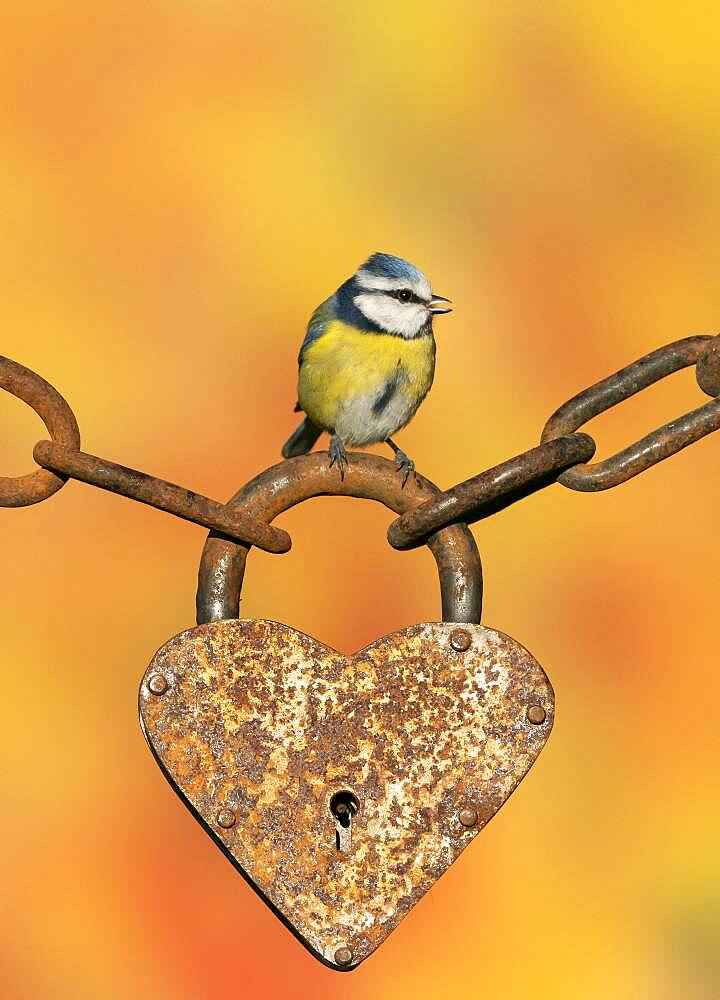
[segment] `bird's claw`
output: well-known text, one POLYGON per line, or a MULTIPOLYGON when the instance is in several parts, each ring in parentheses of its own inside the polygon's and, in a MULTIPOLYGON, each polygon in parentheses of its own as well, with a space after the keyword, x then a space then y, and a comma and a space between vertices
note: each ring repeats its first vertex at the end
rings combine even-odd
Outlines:
POLYGON ((333 434, 330 439, 329 452, 330 459, 329 468, 332 468, 336 463, 342 480, 344 480, 345 471, 348 464, 347 454, 340 438, 333 434))
POLYGON ((415 462, 407 456, 403 451, 398 449, 395 455, 395 460, 399 473, 403 476, 402 483, 402 487, 404 488, 411 473, 415 474, 415 462))

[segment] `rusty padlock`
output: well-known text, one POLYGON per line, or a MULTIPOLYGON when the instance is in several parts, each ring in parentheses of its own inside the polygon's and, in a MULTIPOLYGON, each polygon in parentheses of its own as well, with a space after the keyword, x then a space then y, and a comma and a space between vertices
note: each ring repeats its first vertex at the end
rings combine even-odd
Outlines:
MULTIPOLYGON (((234 865, 314 956, 333 969, 352 970, 375 950, 493 816, 529 770, 549 736, 554 714, 554 692, 543 670, 527 650, 506 635, 479 624, 482 593, 481 563, 474 540, 466 525, 454 525, 438 532, 427 541, 439 567, 444 621, 411 626, 378 640, 351 657, 340 653, 291 628, 271 621, 237 618, 247 548, 211 534, 203 553, 198 594, 198 626, 171 639, 154 657, 140 684, 140 713, 145 736, 167 779, 234 865)), ((374 499, 400 513, 428 499, 437 488, 419 476, 403 488, 393 464, 375 456, 353 454, 344 480, 327 467, 327 455, 316 453, 280 463, 251 482, 231 500, 265 522, 305 499, 320 495, 346 495, 374 499)))

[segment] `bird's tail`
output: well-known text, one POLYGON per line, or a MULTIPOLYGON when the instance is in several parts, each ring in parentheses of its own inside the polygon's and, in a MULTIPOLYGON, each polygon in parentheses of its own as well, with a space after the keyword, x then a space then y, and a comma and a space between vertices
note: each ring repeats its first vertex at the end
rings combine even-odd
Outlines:
POLYGON ((307 416, 283 446, 282 451, 282 456, 287 459, 308 453, 314 445, 322 432, 322 429, 316 426, 307 416))

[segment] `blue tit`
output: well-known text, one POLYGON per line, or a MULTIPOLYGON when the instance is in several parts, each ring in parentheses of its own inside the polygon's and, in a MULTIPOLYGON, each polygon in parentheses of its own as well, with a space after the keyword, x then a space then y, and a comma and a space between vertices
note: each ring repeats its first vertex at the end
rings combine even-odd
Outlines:
POLYGON ((330 466, 336 463, 343 477, 347 463, 346 446, 363 446, 384 442, 393 450, 404 484, 415 465, 391 438, 409 423, 431 387, 434 375, 436 348, 432 324, 434 314, 450 312, 449 299, 433 293, 427 277, 407 260, 385 253, 375 253, 312 314, 299 355, 298 403, 295 408, 307 416, 282 448, 285 459, 310 452, 323 430, 330 434, 330 466))

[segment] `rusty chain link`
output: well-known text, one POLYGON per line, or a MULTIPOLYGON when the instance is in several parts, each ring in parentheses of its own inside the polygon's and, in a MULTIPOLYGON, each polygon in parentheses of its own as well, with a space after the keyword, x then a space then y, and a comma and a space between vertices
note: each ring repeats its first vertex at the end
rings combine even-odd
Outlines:
POLYGON ((575 433, 584 423, 672 373, 695 364, 698 384, 707 395, 720 396, 720 339, 714 336, 700 335, 679 340, 654 351, 580 393, 556 410, 547 422, 541 436, 541 445, 455 486, 393 521, 388 530, 388 540, 395 548, 408 549, 421 544, 431 533, 458 521, 468 524, 487 516, 556 481, 574 490, 595 491, 618 485, 720 428, 720 401, 719 397, 665 425, 608 459, 590 466, 586 464, 595 452, 595 443, 588 435, 575 433))
POLYGON ((459 521, 468 524, 494 513, 556 481, 560 472, 589 460, 595 452, 595 442, 586 434, 571 434, 549 441, 512 458, 439 494, 436 498, 397 518, 388 528, 388 539, 393 548, 404 549, 415 547, 440 528, 459 521))
MULTIPOLYGON (((681 368, 697 364, 708 344, 708 337, 691 337, 666 346, 647 355, 574 397, 557 410, 548 421, 543 431, 542 440, 547 441, 561 434, 571 433, 589 420, 681 368)), ((720 400, 714 400, 666 424, 609 458, 592 466, 581 466, 559 475, 559 482, 572 489, 583 491, 604 490, 620 484, 684 448, 720 427, 720 400)))
MULTIPOLYGON (((53 440, 59 444, 77 450, 80 446, 80 433, 75 417, 66 401, 51 385, 38 375, 23 366, 4 357, 0 357, 0 386, 32 407, 43 421, 53 440)), ((0 477, 0 506, 19 507, 37 503, 51 496, 63 486, 67 477, 57 475, 49 470, 39 469, 23 477, 13 478, 0 477)))
MULTIPOLYGON (((388 542, 397 549, 409 549, 430 541, 435 533, 452 525, 467 525, 490 515, 555 482, 580 491, 604 490, 619 484, 720 428, 720 337, 704 335, 679 340, 650 353, 573 397, 553 413, 542 431, 541 444, 442 492, 428 485, 433 495, 427 500, 415 489, 406 501, 382 499, 388 505, 404 512, 388 527, 388 542), (713 400, 668 423, 608 459, 589 465, 596 447, 592 438, 578 429, 589 420, 676 371, 694 365, 699 386, 713 400)), ((0 356, 0 386, 27 403, 42 417, 52 440, 37 443, 33 455, 40 469, 21 478, 0 478, 0 506, 15 507, 38 503, 59 490, 70 477, 152 506, 205 527, 233 542, 280 554, 289 550, 291 543, 288 533, 265 522, 266 512, 245 501, 242 490, 227 506, 168 482, 82 452, 78 426, 70 407, 59 393, 40 376, 12 360, 0 356)), ((379 458, 372 466, 374 478, 382 479, 393 465, 379 458)), ((351 481, 340 493, 365 497, 372 492, 364 480, 354 494, 351 481)), ((316 487, 321 492, 333 492, 321 476, 316 487)), ((279 466, 289 468, 300 460, 291 459, 279 466)))
POLYGON ((84 453, 80 450, 80 436, 76 420, 68 404, 53 387, 38 375, 10 359, 0 356, 0 386, 27 403, 40 415, 53 440, 41 442, 35 447, 34 458, 42 468, 27 476, 16 478, 0 478, 0 506, 13 507, 27 506, 42 501, 60 489, 70 477, 132 499, 271 552, 287 552, 292 544, 287 532, 262 523, 244 513, 174 484, 84 453))

